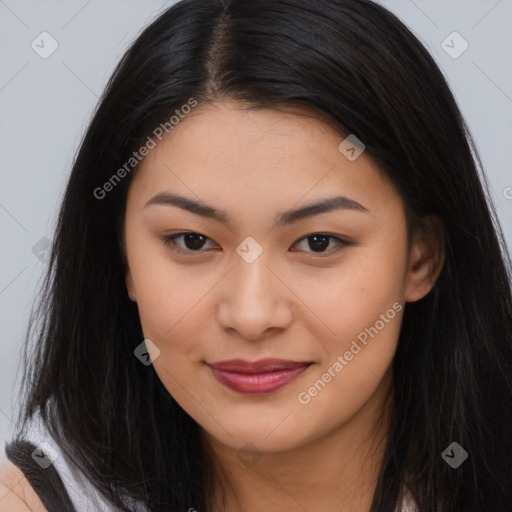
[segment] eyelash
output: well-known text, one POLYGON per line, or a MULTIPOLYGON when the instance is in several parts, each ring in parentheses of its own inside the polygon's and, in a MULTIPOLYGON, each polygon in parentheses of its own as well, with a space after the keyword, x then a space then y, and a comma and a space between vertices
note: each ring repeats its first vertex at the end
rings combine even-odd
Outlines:
MULTIPOLYGON (((318 252, 302 251, 303 252, 307 252, 313 255, 313 257, 321 257, 319 258, 330 256, 338 252, 344 247, 351 245, 351 243, 328 233, 320 232, 315 232, 298 239, 293 245, 314 236, 319 236, 327 238, 330 240, 336 240, 339 244, 339 248, 322 253, 318 252)), ((211 240, 207 237, 197 232, 182 232, 161 238, 165 246, 172 246, 171 250, 184 254, 199 253, 206 252, 200 249, 196 250, 185 249, 176 246, 175 240, 186 235, 197 235, 202 237, 206 240, 211 240)), ((302 252, 300 251, 291 251, 294 252, 302 252)))

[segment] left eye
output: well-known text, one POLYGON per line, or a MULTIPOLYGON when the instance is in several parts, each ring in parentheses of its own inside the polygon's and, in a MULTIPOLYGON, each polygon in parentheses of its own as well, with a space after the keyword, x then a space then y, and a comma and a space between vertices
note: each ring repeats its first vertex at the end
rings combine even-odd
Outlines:
POLYGON ((343 246, 348 244, 339 238, 329 234, 325 233, 314 233, 305 237, 304 237, 297 241, 294 245, 299 244, 303 241, 307 243, 308 247, 312 249, 314 253, 322 254, 336 252, 343 246), (338 244, 338 249, 326 251, 326 250, 331 244, 333 240, 338 244))
MULTIPOLYGON (((204 235, 194 232, 183 232, 162 238, 165 245, 173 245, 178 252, 202 252, 206 241, 210 239, 204 235), (177 243, 177 239, 182 239, 183 245, 177 243)), ((349 244, 337 237, 324 233, 313 233, 302 238, 295 242, 292 247, 306 241, 313 253, 322 254, 336 252, 342 247, 349 244), (326 251, 333 240, 337 242, 338 249, 326 251)), ((300 252, 293 249, 292 252, 300 252)))

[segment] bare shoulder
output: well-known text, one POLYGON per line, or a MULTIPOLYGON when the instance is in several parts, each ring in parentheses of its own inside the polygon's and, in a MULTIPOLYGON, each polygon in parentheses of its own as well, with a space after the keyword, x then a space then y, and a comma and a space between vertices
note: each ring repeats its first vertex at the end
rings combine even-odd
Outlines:
POLYGON ((21 470, 4 456, 0 456, 0 512, 48 512, 42 503, 21 470))

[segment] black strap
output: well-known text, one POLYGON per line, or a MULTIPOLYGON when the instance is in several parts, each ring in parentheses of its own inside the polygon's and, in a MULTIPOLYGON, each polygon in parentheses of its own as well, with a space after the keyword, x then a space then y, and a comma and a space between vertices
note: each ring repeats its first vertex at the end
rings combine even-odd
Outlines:
POLYGON ((76 512, 74 508, 68 493, 54 465, 50 465, 45 469, 32 458, 32 454, 37 448, 34 444, 23 440, 18 440, 5 444, 5 452, 9 460, 17 466, 22 471, 32 487, 39 497, 41 501, 49 512, 76 512))

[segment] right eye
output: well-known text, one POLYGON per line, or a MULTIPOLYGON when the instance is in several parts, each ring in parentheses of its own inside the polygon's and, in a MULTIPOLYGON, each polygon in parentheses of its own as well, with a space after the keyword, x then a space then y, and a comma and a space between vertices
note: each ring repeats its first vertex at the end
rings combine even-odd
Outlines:
POLYGON ((171 250, 173 250, 182 253, 206 252, 199 249, 202 249, 206 241, 210 239, 204 235, 194 232, 184 232, 178 233, 169 236, 163 237, 162 241, 166 246, 170 246, 171 250), (181 244, 177 243, 179 239, 183 240, 181 244))

